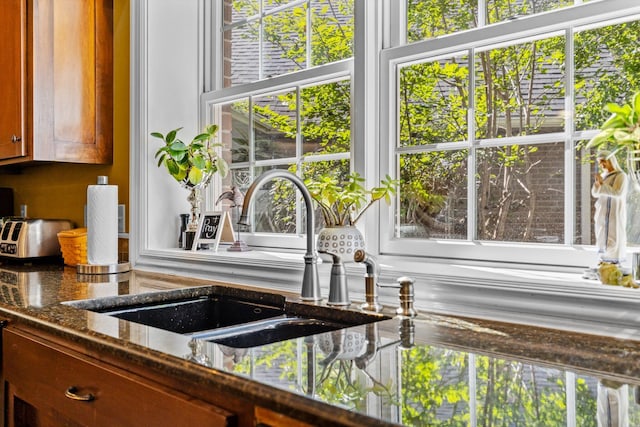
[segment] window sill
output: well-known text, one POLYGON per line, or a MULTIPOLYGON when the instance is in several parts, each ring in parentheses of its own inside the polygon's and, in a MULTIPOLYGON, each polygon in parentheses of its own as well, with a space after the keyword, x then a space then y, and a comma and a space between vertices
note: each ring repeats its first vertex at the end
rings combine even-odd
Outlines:
MULTIPOLYGON (((468 264, 436 262, 418 258, 381 256, 376 258, 381 269, 380 282, 390 283, 400 276, 409 276, 415 279, 416 307, 421 311, 494 320, 602 335, 624 339, 640 339, 640 290, 604 285, 597 281, 582 278, 583 269, 574 268, 546 270, 542 267, 508 267, 477 262, 468 264)), ((193 252, 176 249, 145 251, 133 265, 137 269, 252 285, 292 292, 299 292, 304 263, 301 251, 280 251, 254 250, 247 252, 228 252, 222 244, 218 252, 204 251, 193 252)), ((350 297, 352 301, 364 301, 364 266, 348 262, 347 269, 350 297)), ((379 288, 379 298, 383 305, 398 306, 397 289, 379 288)), ((331 265, 319 261, 319 272, 322 294, 326 299, 331 265)))

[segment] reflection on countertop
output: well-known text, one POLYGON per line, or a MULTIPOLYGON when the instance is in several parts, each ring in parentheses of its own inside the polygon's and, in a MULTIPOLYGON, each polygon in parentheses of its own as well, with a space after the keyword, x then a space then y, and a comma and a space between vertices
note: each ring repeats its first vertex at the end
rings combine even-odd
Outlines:
MULTIPOLYGON (((309 399, 310 404, 329 404, 336 408, 337 418, 343 409, 363 416, 362 422, 414 425, 581 425, 640 425, 640 342, 511 324, 423 313, 415 319, 393 319, 252 348, 233 348, 121 320, 117 318, 72 307, 62 303, 66 301, 146 293, 216 283, 210 281, 137 271, 116 275, 78 277, 74 268, 58 266, 5 265, 0 265, 0 313, 9 318, 19 319, 79 341, 85 340, 113 351, 128 352, 142 358, 152 356, 156 365, 159 356, 163 357, 168 370, 191 369, 204 376, 213 369, 244 379, 245 383, 274 388, 273 393, 289 393, 309 399)), ((244 392, 258 392, 251 385, 244 392)))

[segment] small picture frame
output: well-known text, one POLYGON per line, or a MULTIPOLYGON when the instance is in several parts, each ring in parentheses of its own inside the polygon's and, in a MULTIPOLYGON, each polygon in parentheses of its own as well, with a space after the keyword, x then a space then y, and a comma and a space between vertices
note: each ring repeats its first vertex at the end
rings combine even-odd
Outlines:
POLYGON ((210 250, 217 251, 220 241, 231 242, 233 241, 234 232, 228 212, 224 211, 212 211, 205 212, 201 215, 193 245, 191 250, 196 251, 200 244, 208 244, 210 250))

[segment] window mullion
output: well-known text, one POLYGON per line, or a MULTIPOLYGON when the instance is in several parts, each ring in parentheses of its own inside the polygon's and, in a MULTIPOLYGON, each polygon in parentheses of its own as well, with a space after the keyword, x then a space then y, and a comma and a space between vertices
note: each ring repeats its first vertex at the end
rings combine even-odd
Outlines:
POLYGON ((572 137, 575 129, 575 110, 574 103, 575 95, 574 56, 575 52, 573 35, 574 31, 572 25, 565 31, 565 103, 564 107, 565 111, 565 192, 564 201, 565 205, 564 220, 564 243, 571 246, 575 241, 576 224, 575 205, 576 198, 575 193, 577 188, 576 184, 575 151, 575 145, 572 137))
POLYGON ((486 0, 478 0, 478 5, 477 3, 478 11, 478 22, 477 26, 479 27, 483 27, 485 26, 487 21, 486 16, 486 0))
MULTIPOLYGON (((303 143, 301 118, 301 89, 298 85, 295 90, 296 92, 296 155, 297 175, 303 178, 303 173, 301 160, 303 151, 302 146, 303 143)), ((300 235, 305 233, 305 224, 302 223, 303 215, 303 209, 300 198, 296 198, 296 232, 300 235)))
POLYGON ((263 4, 262 0, 259 5, 259 21, 258 44, 258 74, 259 80, 264 79, 264 68, 263 59, 264 45, 263 47, 264 41, 264 23, 263 4))
POLYGON ((468 62, 469 76, 467 125, 468 135, 468 144, 469 150, 468 157, 467 190, 467 240, 477 240, 477 190, 475 181, 476 159, 476 149, 477 145, 475 139, 475 98, 474 93, 475 83, 475 49, 471 48, 468 52, 468 62))
POLYGON ((312 17, 313 11, 310 3, 308 0, 307 4, 306 23, 306 59, 307 67, 305 68, 310 68, 314 66, 312 62, 312 53, 311 51, 312 47, 311 43, 312 33, 312 17))

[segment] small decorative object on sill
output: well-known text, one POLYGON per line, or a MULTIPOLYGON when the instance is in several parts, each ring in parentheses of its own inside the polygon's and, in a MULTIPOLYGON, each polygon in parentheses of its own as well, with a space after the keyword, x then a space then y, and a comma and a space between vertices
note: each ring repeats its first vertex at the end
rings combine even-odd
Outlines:
POLYGON ((636 284, 631 273, 623 270, 618 264, 603 262, 599 266, 598 271, 598 275, 602 283, 606 285, 621 286, 631 288, 640 288, 640 285, 636 284))
POLYGON ((185 244, 186 238, 186 234, 187 226, 190 216, 189 214, 180 214, 180 229, 178 241, 178 246, 179 248, 183 248, 185 244))
MULTIPOLYGON (((595 226, 596 244, 601 260, 598 270, 613 268, 606 265, 624 262, 628 238, 630 244, 637 245, 638 230, 635 219, 639 206, 632 190, 628 196, 628 180, 636 194, 640 189, 640 92, 635 92, 628 104, 607 103, 603 109, 610 114, 609 118, 602 124, 598 133, 585 144, 578 144, 576 148, 585 150, 586 156, 592 157, 592 150, 597 150, 596 160, 603 171, 602 174, 594 174, 594 182, 591 193, 596 198, 595 226), (618 156, 626 160, 627 172, 623 171, 618 164, 618 156), (632 221, 627 221, 628 216, 632 221)), ((592 276, 588 269, 583 277, 592 276)), ((607 284, 617 284, 604 281, 600 273, 600 280, 607 284)), ((637 285, 632 276, 630 281, 637 285)))
POLYGON ((176 137, 181 128, 173 129, 165 135, 154 131, 151 136, 162 140, 165 144, 156 151, 155 156, 158 160, 158 166, 164 165, 171 176, 190 192, 187 199, 191 205, 191 215, 185 233, 184 249, 192 250, 189 239, 192 243, 198 228, 198 222, 200 215, 201 193, 210 183, 213 174, 218 173, 224 177, 228 171, 228 166, 225 160, 214 151, 222 144, 211 142, 218 130, 218 125, 208 125, 203 133, 198 134, 188 145, 176 137))
POLYGON ((209 249, 215 252, 218 248, 219 242, 232 242, 234 238, 233 228, 231 222, 228 212, 224 211, 214 211, 203 213, 200 219, 198 228, 191 243, 192 250, 203 249, 209 249))
MULTIPOLYGON (((236 221, 238 220, 240 215, 238 210, 243 207, 244 201, 244 195, 236 186, 232 186, 230 190, 223 192, 216 201, 216 205, 221 202, 225 200, 231 201, 230 207, 234 209, 235 213, 236 221)), ((242 252, 250 250, 245 242, 240 239, 240 232, 238 226, 237 231, 237 236, 235 240, 232 245, 228 249, 228 251, 237 252, 242 252)))

